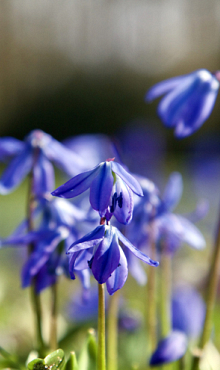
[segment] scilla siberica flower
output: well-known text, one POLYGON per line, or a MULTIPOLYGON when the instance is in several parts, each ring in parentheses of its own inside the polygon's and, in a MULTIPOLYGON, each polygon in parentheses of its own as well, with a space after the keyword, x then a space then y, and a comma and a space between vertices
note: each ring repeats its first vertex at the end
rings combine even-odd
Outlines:
POLYGON ((158 106, 158 114, 166 127, 170 127, 175 129, 175 137, 182 138, 190 135, 200 127, 209 116, 212 110, 219 90, 220 72, 212 73, 204 69, 200 69, 189 74, 173 78, 160 82, 151 88, 146 95, 146 100, 151 101, 160 96, 166 94, 162 99, 158 106))
POLYGON ((177 360, 181 358, 185 353, 187 349, 187 338, 185 334, 183 332, 179 331, 172 331, 169 335, 169 336, 165 338, 160 341, 157 348, 153 354, 152 355, 150 361, 150 365, 152 366, 156 366, 172 362, 177 360))
POLYGON ((100 217, 105 217, 108 221, 113 214, 120 223, 126 224, 130 222, 132 218, 133 208, 133 192, 139 196, 144 196, 141 187, 135 178, 131 175, 119 164, 113 161, 115 159, 110 159, 101 163, 93 169, 82 173, 76 176, 52 192, 52 195, 65 198, 72 198, 82 193, 90 187, 90 202, 93 209, 99 212, 100 217))
POLYGON ((108 291, 110 295, 123 286, 127 278, 128 273, 127 260, 121 246, 120 246, 119 241, 133 253, 138 258, 152 266, 158 266, 158 262, 154 261, 131 244, 129 240, 115 227, 108 225, 102 225, 72 244, 66 253, 71 254, 69 268, 71 277, 75 280, 74 270, 82 270, 89 267, 98 283, 101 284, 106 283, 108 291), (85 253, 87 254, 85 259, 85 253))
POLYGON ((73 175, 82 168, 85 169, 85 166, 81 158, 49 135, 40 130, 34 130, 27 136, 23 142, 10 137, 0 138, 0 160, 12 159, 4 171, 0 179, 0 194, 7 194, 14 190, 18 186, 28 173, 33 172, 33 178, 34 194, 39 195, 52 190, 54 186, 54 170, 51 161, 69 175, 73 175))

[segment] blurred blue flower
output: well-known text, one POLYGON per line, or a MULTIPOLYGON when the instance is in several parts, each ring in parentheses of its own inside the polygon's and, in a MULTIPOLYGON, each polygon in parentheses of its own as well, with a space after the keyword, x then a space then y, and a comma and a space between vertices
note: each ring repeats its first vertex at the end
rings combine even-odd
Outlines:
MULTIPOLYGON (((161 198, 161 202, 159 206, 154 220, 154 224, 156 236, 157 243, 158 247, 163 249, 163 252, 173 253, 180 247, 182 243, 187 243, 192 247, 196 249, 202 249, 206 246, 205 240, 202 234, 196 226, 185 217, 181 215, 172 212, 178 203, 181 197, 183 188, 182 177, 180 173, 174 171, 171 175, 166 186, 163 196, 161 198)), ((197 218, 204 217, 204 209, 197 209, 197 218), (198 215, 200 211, 202 214, 198 215)))
MULTIPOLYGON (((64 199, 52 198, 50 194, 46 197, 41 199, 34 213, 34 218, 39 225, 35 225, 36 230, 27 232, 27 220, 23 221, 11 236, 1 241, 2 246, 15 245, 33 245, 33 250, 23 267, 21 275, 22 279, 22 287, 24 288, 30 285, 33 277, 35 277, 36 289, 38 293, 43 289, 55 282, 61 273, 69 274, 68 269, 68 258, 65 253, 67 247, 83 234, 78 226, 85 220, 86 216, 84 211, 78 208, 64 199), (60 243, 65 240, 65 245, 60 243)), ((78 276, 79 274, 84 287, 89 287, 87 281, 88 270, 85 272, 77 271, 78 276)))
POLYGON ((24 142, 9 137, 0 139, 0 159, 7 159, 12 157, 11 161, 2 174, 0 181, 0 194, 7 194, 14 190, 18 186, 28 173, 33 172, 33 188, 35 195, 40 195, 46 192, 51 191, 54 187, 54 170, 51 161, 69 175, 73 175, 80 170, 85 169, 84 161, 77 155, 49 135, 40 130, 34 130, 25 138, 24 142))
POLYGON ((152 355, 149 363, 150 363, 151 366, 156 366, 164 364, 175 361, 181 358, 185 353, 187 349, 187 338, 185 334, 179 331, 172 331, 168 336, 160 341, 155 351, 152 355))
POLYGON ((143 196, 142 190, 136 179, 131 175, 119 164, 113 161, 115 159, 111 159, 101 163, 93 169, 82 173, 76 176, 52 192, 52 195, 65 198, 72 198, 82 193, 90 187, 90 202, 93 209, 99 211, 100 217, 105 217, 108 221, 113 214, 119 222, 126 224, 131 221, 133 212, 133 192, 139 196, 143 196))
POLYGON ((166 94, 162 99, 158 106, 158 114, 166 127, 171 127, 175 129, 175 137, 182 138, 190 135, 200 127, 209 116, 213 108, 218 93, 220 76, 218 72, 212 74, 208 71, 204 69, 200 69, 189 74, 173 78, 160 82, 151 88, 146 95, 146 100, 151 101, 160 96, 166 94))
POLYGON ((124 253, 119 243, 119 241, 131 251, 138 258, 152 266, 158 266, 158 262, 154 261, 131 244, 116 227, 106 225, 102 225, 72 244, 66 253, 71 254, 69 268, 71 277, 75 279, 74 270, 82 270, 89 267, 99 284, 107 283, 107 289, 110 295, 123 286, 127 278, 128 272, 127 261, 124 253))
POLYGON ((201 297, 196 290, 191 287, 186 286, 182 286, 174 290, 172 297, 172 324, 173 330, 178 330, 184 332, 188 337, 192 338, 196 338, 199 336, 202 329, 205 317, 205 304, 201 297))

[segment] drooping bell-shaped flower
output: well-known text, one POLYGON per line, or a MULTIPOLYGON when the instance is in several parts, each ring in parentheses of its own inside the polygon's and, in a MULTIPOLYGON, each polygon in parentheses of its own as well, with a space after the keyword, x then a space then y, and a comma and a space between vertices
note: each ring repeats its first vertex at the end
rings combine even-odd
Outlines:
MULTIPOLYGON (((66 274, 68 262, 68 257, 66 254, 66 248, 83 234, 77 226, 85 221, 86 216, 85 212, 64 199, 52 198, 50 194, 41 199, 33 215, 34 220, 41 222, 34 222, 36 229, 33 231, 27 231, 27 220, 22 222, 11 236, 1 241, 1 246, 13 246, 32 245, 33 250, 24 265, 21 272, 22 282, 22 287, 24 288, 30 285, 34 276, 35 278, 35 286, 37 293, 48 286, 55 282, 60 274, 64 272, 66 274)), ((77 274, 85 286, 88 272, 77 271, 77 274)))
POLYGON ((205 315, 205 304, 198 292, 192 287, 186 286, 180 286, 173 291, 172 298, 172 326, 173 330, 178 330, 183 332, 190 338, 198 338, 201 332, 204 323, 205 315))
POLYGON ((155 351, 152 355, 150 361, 150 365, 152 366, 156 366, 168 363, 173 362, 181 358, 185 353, 187 349, 187 339, 186 335, 182 332, 178 331, 172 331, 168 336, 160 341, 155 351))
POLYGON ((139 196, 143 196, 142 190, 137 180, 131 175, 119 164, 114 162, 114 158, 101 163, 93 169, 82 173, 76 176, 52 192, 52 195, 65 198, 72 198, 82 193, 90 187, 90 202, 93 209, 99 212, 100 217, 105 217, 109 220, 113 213, 118 221, 125 224, 129 223, 131 221, 133 210, 133 192, 139 196))
POLYGON ((154 225, 156 234, 156 238, 159 247, 162 240, 163 248, 163 252, 173 253, 180 247, 182 243, 186 243, 193 248, 198 249, 203 249, 206 244, 204 237, 200 231, 190 220, 183 216, 172 212, 178 203, 181 197, 183 188, 182 177, 180 173, 175 172, 171 174, 171 175, 166 186, 163 196, 161 198, 161 203, 157 210, 157 213, 154 221, 154 225))
POLYGON ((158 106, 158 114, 166 127, 174 128, 176 137, 181 138, 191 135, 194 132, 201 126, 211 113, 219 90, 220 72, 211 73, 204 69, 200 69, 189 74, 173 78, 160 82, 151 88, 146 95, 146 100, 151 101, 158 97, 165 95, 162 99, 158 106))
POLYGON ((74 270, 80 269, 90 268, 95 278, 98 282, 100 284, 106 283, 109 294, 112 294, 123 286, 127 278, 128 270, 126 258, 122 248, 119 243, 119 241, 133 253, 136 257, 152 266, 158 266, 158 262, 154 261, 135 247, 130 242, 116 227, 107 225, 102 225, 72 244, 69 248, 67 252, 70 256, 69 268, 71 277, 74 279, 74 270))
POLYGON ((7 159, 12 158, 9 164, 4 171, 0 179, 0 194, 7 194, 14 190, 18 186, 28 173, 33 172, 33 191, 37 196, 52 190, 54 186, 54 170, 51 161, 69 175, 73 175, 86 167, 82 159, 51 136, 40 130, 34 130, 27 136, 23 142, 10 137, 2 138, 0 140, 0 159, 7 159))

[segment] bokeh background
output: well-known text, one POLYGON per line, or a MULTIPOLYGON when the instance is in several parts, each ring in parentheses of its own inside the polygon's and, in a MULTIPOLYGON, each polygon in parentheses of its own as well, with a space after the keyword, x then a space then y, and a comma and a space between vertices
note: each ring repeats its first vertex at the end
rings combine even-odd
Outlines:
MULTIPOLYGON (((101 133, 109 135, 115 142, 121 158, 132 170, 158 181, 157 185, 162 189, 171 171, 181 171, 184 177, 184 194, 178 209, 180 213, 191 212, 198 200, 204 198, 210 201, 210 213, 200 225, 207 239, 208 247, 205 254, 192 253, 189 259, 189 248, 181 252, 174 268, 180 279, 185 278, 196 283, 202 289, 206 274, 214 234, 219 196, 220 172, 220 97, 218 97, 212 115, 199 131, 184 140, 175 140, 172 131, 165 129, 156 114, 157 101, 149 105, 144 102, 145 92, 155 83, 167 78, 187 73, 202 68, 214 71, 220 69, 220 2, 215 0, 32 0, 0 0, 0 136, 13 136, 21 140, 32 130, 38 128, 61 140, 74 135, 101 133)), ((0 324, 0 341, 13 350, 30 347, 31 330, 28 317, 32 315, 30 308, 24 309, 29 303, 27 290, 20 294, 19 270, 22 264, 22 251, 1 250, 0 314, 3 319, 0 324)), ((26 212, 26 193, 27 181, 12 194, 1 198, 0 232, 3 237, 7 236, 23 218, 26 212)), ((135 284, 135 294, 130 296, 130 288, 124 288, 132 306, 140 308, 144 303, 138 300, 142 295, 135 284)), ((62 292, 67 299, 72 288, 72 282, 68 282, 62 292)), ((65 328, 66 321, 61 317, 61 327, 65 328)), ((129 339, 130 347, 134 345, 133 339, 129 339)), ((45 303, 50 298, 44 295, 45 303)), ((64 304, 60 302, 61 309, 64 304)))
MULTIPOLYGON (((0 135, 12 135, 22 139, 31 129, 40 128, 58 139, 63 139, 68 136, 87 132, 102 132, 113 135, 129 121, 140 118, 145 120, 158 131, 161 131, 168 141, 171 149, 183 150, 192 139, 186 139, 177 143, 172 139, 172 134, 163 129, 155 114, 156 103, 148 106, 144 102, 144 94, 152 84, 168 77, 188 73, 196 69, 203 68, 213 71, 219 68, 220 54, 219 50, 220 38, 220 5, 218 0, 86 0, 61 1, 52 0, 0 0, 0 114, 1 120, 0 135)), ((208 123, 204 126, 202 135, 208 132, 218 130, 219 104, 217 104, 208 123)))

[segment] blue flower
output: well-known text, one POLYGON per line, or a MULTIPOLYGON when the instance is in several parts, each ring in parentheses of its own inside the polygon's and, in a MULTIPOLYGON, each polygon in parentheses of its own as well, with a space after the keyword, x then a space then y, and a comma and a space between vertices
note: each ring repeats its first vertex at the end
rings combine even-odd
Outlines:
POLYGON ((93 169, 82 173, 76 176, 52 192, 52 195, 65 198, 71 198, 77 196, 90 188, 90 202, 93 209, 100 212, 99 213, 101 217, 105 217, 109 220, 113 213, 118 221, 124 224, 126 224, 130 222, 132 218, 133 208, 133 192, 139 196, 143 196, 142 190, 136 179, 131 175, 119 164, 111 159, 101 163, 93 169))
POLYGON ((202 329, 205 317, 205 304, 201 297, 196 290, 191 287, 183 286, 175 290, 172 295, 172 324, 173 330, 183 331, 188 337, 192 338, 196 338, 199 336, 202 329))
MULTIPOLYGON (((175 172, 171 174, 171 175, 166 186, 161 202, 160 206, 157 208, 157 212, 155 217, 154 224, 158 246, 162 245, 163 252, 174 253, 181 245, 184 242, 188 244, 192 247, 196 249, 202 249, 206 246, 205 240, 202 234, 196 226, 185 217, 179 214, 176 214, 172 212, 178 203, 181 197, 183 188, 181 173, 175 172)), ((199 218, 199 215, 196 216, 199 218)))
POLYGON ((164 364, 175 361, 181 358, 185 353, 187 349, 187 338, 185 334, 179 331, 172 331, 169 336, 165 338, 160 341, 157 348, 153 354, 152 355, 150 361, 150 365, 152 366, 156 366, 164 364))
POLYGON ((124 253, 119 243, 119 241, 131 251, 138 258, 152 266, 158 266, 158 262, 154 261, 131 244, 128 239, 124 237, 119 230, 115 227, 107 225, 102 225, 72 244, 68 250, 67 253, 71 255, 69 264, 70 274, 73 279, 75 278, 74 270, 81 269, 90 268, 95 278, 98 282, 100 284, 106 283, 109 294, 112 294, 123 286, 127 278, 128 272, 127 261, 124 253))
POLYGON ((77 155, 49 135, 40 130, 34 130, 25 138, 24 142, 9 137, 0 139, 0 159, 5 159, 12 158, 8 166, 4 171, 0 180, 0 194, 7 194, 14 190, 18 186, 28 173, 33 172, 33 180, 34 192, 37 196, 54 188, 54 171, 51 162, 53 162, 65 172, 69 175, 74 175, 76 172, 85 167, 84 163, 77 155))
MULTIPOLYGON (((78 208, 64 199, 52 198, 50 194, 45 198, 41 199, 38 206, 34 212, 34 218, 39 222, 40 217, 40 223, 35 231, 26 232, 28 222, 26 220, 22 222, 11 236, 1 241, 2 246, 15 245, 33 245, 33 251, 24 265, 22 269, 22 287, 24 288, 30 285, 34 276, 35 278, 35 286, 37 293, 48 286, 54 283, 59 275, 63 272, 67 275, 68 258, 65 253, 66 249, 65 247, 81 236, 82 234, 78 227, 85 219, 86 215, 84 211, 78 208), (63 246, 61 243, 63 240, 63 246)), ((88 288, 88 271, 77 271, 84 288, 88 288)))
POLYGON ((166 127, 170 127, 175 129, 175 137, 182 138, 190 135, 200 127, 209 116, 213 108, 219 89, 219 72, 213 73, 213 74, 204 69, 200 69, 189 74, 173 78, 160 82, 151 88, 146 95, 146 100, 150 101, 162 95, 166 94, 158 105, 158 114, 166 127))

